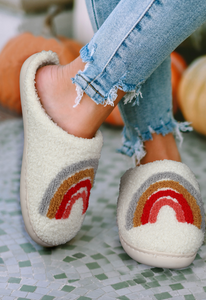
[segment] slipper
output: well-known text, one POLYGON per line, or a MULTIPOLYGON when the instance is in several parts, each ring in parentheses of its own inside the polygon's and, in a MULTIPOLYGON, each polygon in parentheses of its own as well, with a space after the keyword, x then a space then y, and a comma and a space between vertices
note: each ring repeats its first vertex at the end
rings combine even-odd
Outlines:
POLYGON ((38 68, 46 65, 59 63, 57 55, 51 51, 44 51, 33 55, 25 61, 21 69, 20 82, 21 98, 24 128, 24 145, 20 189, 20 193, 22 213, 26 229, 28 233, 35 242, 43 246, 50 247, 65 243, 72 239, 80 229, 88 206, 90 191, 93 184, 98 165, 103 141, 101 131, 97 132, 94 138, 90 139, 79 138, 69 134, 55 124, 44 110, 39 100, 35 87, 35 75, 38 68))
POLYGON ((168 160, 163 160, 150 163, 128 170, 123 176, 121 180, 117 212, 117 219, 121 244, 128 255, 138 262, 151 266, 167 268, 182 268, 191 264, 204 240, 205 222, 203 203, 201 197, 198 184, 193 174, 187 166, 182 163, 168 160))

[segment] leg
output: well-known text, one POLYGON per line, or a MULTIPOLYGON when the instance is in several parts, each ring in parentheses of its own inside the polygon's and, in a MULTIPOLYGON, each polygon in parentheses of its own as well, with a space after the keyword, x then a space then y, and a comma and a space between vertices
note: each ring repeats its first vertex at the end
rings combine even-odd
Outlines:
POLYGON ((103 25, 96 34, 91 42, 82 50, 81 57, 68 67, 61 68, 61 70, 53 72, 53 81, 50 88, 53 95, 59 84, 60 81, 65 83, 65 91, 67 98, 59 94, 62 103, 64 98, 66 98, 65 103, 61 106, 66 107, 66 102, 71 104, 63 111, 67 113, 63 119, 64 124, 56 117, 64 112, 59 112, 56 106, 53 112, 51 108, 53 105, 45 83, 49 81, 44 79, 51 71, 51 67, 44 67, 48 71, 43 71, 44 68, 40 69, 37 75, 37 87, 41 99, 46 110, 50 115, 59 125, 69 132, 80 136, 84 134, 84 137, 91 137, 97 129, 97 128, 110 112, 112 108, 106 107, 92 107, 91 98, 98 103, 108 103, 115 104, 122 98, 123 92, 116 100, 116 91, 119 89, 125 92, 137 90, 142 84, 175 47, 204 21, 205 17, 205 3, 194 1, 188 6, 187 2, 177 1, 172 2, 166 1, 151 1, 145 2, 143 7, 142 1, 128 1, 121 0, 103 25), (78 108, 73 109, 75 91, 69 78, 80 69, 83 70, 85 65, 82 61, 88 62, 85 72, 79 72, 73 81, 82 88, 77 91, 85 91, 81 104, 78 108), (125 19, 123 30, 117 32, 113 25, 115 17, 116 26, 122 28, 122 18, 125 19), (74 130, 68 120, 78 120, 78 116, 82 116, 81 123, 77 122, 73 124, 76 129, 74 130), (90 112, 86 115, 80 112, 84 110, 85 105, 90 112), (85 120, 87 117, 91 120, 93 117, 92 125, 88 126, 89 122, 85 120), (131 15, 130 7, 137 13, 131 15), (109 45, 107 51, 104 51, 105 45, 109 45), (185 11, 183 15, 175 12, 185 11), (110 77, 110 74, 113 70, 117 70, 110 77), (99 122, 95 121, 98 114, 99 122), (85 126, 89 132, 85 133, 85 126), (122 57, 122 63, 120 63, 120 57, 122 57), (172 14, 173 18, 168 17, 172 14), (125 63, 126 56, 128 58, 125 63), (40 74, 44 72, 44 76, 40 74), (133 50, 131 53, 131 46, 133 50))
MULTIPOLYGON (((166 61, 162 63, 146 82, 142 85, 142 94, 144 95, 144 99, 138 100, 138 106, 134 105, 131 101, 124 105, 124 102, 129 95, 126 95, 118 104, 121 113, 124 120, 125 126, 123 133, 124 137, 124 146, 118 151, 130 156, 135 155, 138 163, 139 163, 140 159, 142 164, 156 160, 167 159, 180 161, 180 156, 173 136, 170 132, 177 128, 177 123, 173 118, 171 110, 172 109, 171 100, 171 72, 170 61, 169 57, 166 61), (151 128, 153 128, 154 133, 151 135, 151 128), (144 142, 144 147, 146 151, 143 150, 143 144, 142 139, 144 142), (142 158, 145 153, 147 155, 142 158)), ((107 5, 99 1, 94 1, 88 0, 86 1, 90 19, 95 33, 101 27, 104 22, 120 1, 120 0, 107 1, 107 5)))
MULTIPOLYGON (((125 104, 124 103, 127 99, 127 95, 118 103, 119 107, 125 123, 125 127, 123 131, 124 141, 123 145, 119 152, 131 156, 135 155, 137 162, 145 163, 157 160, 168 159, 180 161, 180 157, 178 151, 173 135, 170 133, 179 131, 179 124, 174 120, 172 112, 171 73, 171 66, 170 57, 168 57, 155 71, 142 86, 141 92, 142 94, 142 98, 139 96, 134 100, 125 104), (146 155, 145 157, 145 151, 146 149, 146 155)), ((184 123, 180 125, 184 128, 184 123)))

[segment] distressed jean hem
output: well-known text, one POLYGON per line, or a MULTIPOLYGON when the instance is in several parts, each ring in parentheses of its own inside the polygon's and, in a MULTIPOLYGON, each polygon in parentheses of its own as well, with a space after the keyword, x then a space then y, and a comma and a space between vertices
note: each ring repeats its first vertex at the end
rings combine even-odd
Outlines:
POLYGON ((141 87, 144 82, 141 82, 136 85, 132 84, 127 84, 124 82, 127 74, 125 74, 120 78, 118 82, 114 83, 111 89, 106 94, 101 85, 97 88, 93 85, 91 80, 86 77, 85 73, 86 69, 90 66, 95 74, 99 73, 98 67, 94 65, 93 60, 93 55, 96 48, 94 44, 93 50, 89 52, 88 44, 81 49, 80 54, 82 61, 86 63, 85 69, 83 71, 79 71, 73 79, 72 77, 72 83, 76 85, 77 96, 75 100, 74 108, 79 104, 83 96, 83 93, 85 93, 97 104, 114 106, 114 102, 117 97, 117 90, 121 90, 127 93, 124 98, 124 102, 125 104, 133 100, 138 99, 139 94, 142 98, 141 87))
POLYGON ((146 152, 144 146, 144 142, 148 140, 152 140, 152 134, 155 133, 160 134, 164 136, 172 132, 179 141, 181 147, 183 140, 182 132, 191 131, 194 129, 191 127, 189 122, 177 122, 176 120, 172 119, 170 121, 157 128, 153 128, 150 126, 148 126, 148 131, 143 133, 138 132, 139 130, 137 129, 137 133, 135 138, 133 134, 133 138, 132 140, 127 138, 126 132, 126 128, 124 128, 123 133, 123 144, 121 148, 117 149, 117 152, 126 155, 130 157, 134 157, 134 158, 138 164, 141 160, 146 154, 146 152))

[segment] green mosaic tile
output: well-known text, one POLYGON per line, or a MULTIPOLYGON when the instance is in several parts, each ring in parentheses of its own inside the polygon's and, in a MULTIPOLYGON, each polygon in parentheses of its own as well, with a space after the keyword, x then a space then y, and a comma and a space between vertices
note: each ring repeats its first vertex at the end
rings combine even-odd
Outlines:
POLYGON ((95 260, 97 260, 105 258, 102 254, 98 253, 99 254, 91 255, 91 257, 95 260))
POLYGON ((62 279, 67 278, 66 274, 64 273, 60 273, 62 274, 58 274, 54 275, 54 278, 57 279, 62 279))
POLYGON ((173 276, 173 280, 174 279, 179 282, 182 281, 186 280, 186 279, 183 274, 179 274, 181 275, 173 276))
POLYGON ((15 283, 19 284, 21 280, 21 278, 11 277, 10 277, 8 281, 8 283, 15 283))
POLYGON ((195 298, 191 293, 190 295, 186 295, 184 296, 185 300, 195 300, 195 298))
POLYGON ((69 256, 68 256, 62 260, 65 262, 70 263, 71 261, 75 261, 77 259, 69 256))
POLYGON ((129 287, 129 284, 125 281, 122 282, 110 285, 116 290, 118 290, 124 288, 129 287))
POLYGON ((200 255, 199 256, 198 252, 195 258, 195 260, 197 260, 202 259, 200 255))
POLYGON ((81 228, 81 230, 88 231, 94 226, 88 225, 83 225, 81 228))
POLYGON ((168 270, 167 269, 164 273, 167 277, 171 277, 173 274, 168 270))
POLYGON ((163 275, 155 276, 155 279, 158 281, 163 281, 168 280, 168 278, 165 274, 161 274, 163 275))
POLYGON ((163 292, 165 293, 155 294, 154 295, 157 299, 158 300, 162 300, 172 298, 172 296, 167 292, 163 292))
POLYGON ((202 288, 204 289, 205 293, 206 291, 206 286, 202 288))
POLYGON ((108 174, 108 170, 106 169, 99 169, 98 172, 100 174, 108 174))
POLYGON ((6 199, 5 202, 8 203, 16 202, 16 199, 6 199))
POLYGON ((98 177, 98 175, 95 179, 95 182, 104 182, 105 180, 105 178, 103 177, 98 177))
POLYGON ((32 299, 26 298, 19 297, 19 298, 16 299, 19 300, 30 300, 32 299))
POLYGON ((0 219, 0 224, 4 223, 4 221, 0 219))
POLYGON ((27 292, 31 292, 32 293, 36 290, 37 286, 25 285, 23 285, 20 290, 21 291, 27 292))
POLYGON ((148 270, 145 272, 140 273, 145 277, 147 278, 148 277, 153 277, 154 275, 154 273, 152 271, 148 270))
POLYGON ((0 229, 0 235, 5 235, 6 233, 4 230, 0 229))
POLYGON ((108 199, 102 198, 98 198, 97 202, 103 203, 107 203, 108 201, 108 199))
POLYGON ((193 274, 193 272, 191 268, 186 269, 182 270, 181 269, 181 273, 185 274, 186 275, 193 274))
POLYGON ((121 245, 113 248, 116 250, 123 250, 122 246, 121 245))
POLYGON ((183 284, 178 283, 176 284, 169 285, 173 291, 176 290, 184 289, 185 288, 181 285, 183 284))
POLYGON ((31 265, 31 264, 30 260, 25 261, 19 262, 19 266, 20 268, 25 267, 30 267, 31 265))
POLYGON ((96 278, 100 280, 104 280, 109 278, 103 273, 101 274, 95 275, 96 278))
POLYGON ((6 246, 1 246, 0 249, 0 253, 6 252, 9 251, 8 247, 6 246))
POLYGON ((145 283, 146 281, 144 277, 142 276, 138 276, 137 278, 133 279, 136 283, 141 284, 145 283))
POLYGON ((51 255, 52 254, 52 250, 50 249, 41 249, 43 250, 39 250, 38 253, 43 256, 44 255, 51 255))
POLYGON ((127 280, 127 283, 131 286, 135 286, 137 284, 132 280, 127 280))
POLYGON ((85 236, 87 235, 83 236, 79 239, 83 241, 89 242, 94 238, 90 236, 85 236))
POLYGON ((128 265, 128 267, 127 265, 128 269, 132 271, 133 270, 137 267, 133 265, 128 265))
POLYGON ((93 299, 88 297, 82 296, 81 296, 76 300, 91 300, 93 299))
POLYGON ((104 247, 102 248, 109 248, 110 247, 107 243, 103 242, 102 246, 104 247))
POLYGON ((106 223, 102 223, 100 226, 101 228, 105 228, 110 227, 110 224, 106 223))
MULTIPOLYGON (((11 216, 22 215, 21 211, 20 210, 18 211, 11 212, 9 213, 10 215, 11 216)), ((15 193, 16 193, 16 192, 15 191, 15 193)))
POLYGON ((145 290, 150 289, 150 286, 146 283, 142 283, 144 284, 141 284, 143 288, 147 289, 145 290))
POLYGON ((41 300, 52 300, 56 297, 53 296, 50 296, 46 295, 42 297, 41 300))
POLYGON ((2 258, 0 258, 0 264, 4 264, 4 262, 2 258))
POLYGON ((7 213, 6 211, 2 210, 0 212, 4 215, 8 214, 7 213))
POLYGON ((59 247, 62 249, 68 250, 72 250, 77 247, 75 246, 77 245, 70 245, 66 244, 59 247))
POLYGON ((81 253, 77 253, 73 255, 75 258, 80 259, 86 256, 85 254, 81 253))
POLYGON ((20 246, 24 251, 25 253, 29 253, 36 252, 36 250, 33 246, 32 244, 28 243, 23 243, 25 244, 20 244, 20 246))
POLYGON ((109 251, 108 249, 105 253, 105 255, 107 255, 115 254, 115 252, 109 249, 109 251))
POLYGON ((98 263, 94 262, 92 263, 87 263, 86 266, 91 270, 95 269, 100 268, 100 265, 98 263))
POLYGON ((131 257, 129 256, 125 253, 122 253, 118 255, 123 261, 127 260, 131 260, 131 257))
POLYGON ((79 281, 79 279, 71 279, 73 280, 68 280, 69 283, 73 283, 74 282, 79 281))
POLYGON ((69 293, 75 289, 75 287, 73 286, 65 285, 61 290, 69 293))
POLYGON ((127 273, 122 271, 118 271, 120 275, 126 275, 127 273))
POLYGON ((101 222, 103 219, 104 218, 99 216, 95 216, 93 217, 92 218, 92 222, 101 222))
POLYGON ((111 209, 116 209, 117 205, 116 207, 116 204, 109 204, 105 207, 111 209))
POLYGON ((114 182, 113 182, 108 185, 111 187, 117 187, 119 184, 120 183, 114 182))
POLYGON ((148 282, 147 285, 152 288, 158 287, 161 285, 156 281, 152 281, 154 282, 148 282))
POLYGON ((121 296, 116 299, 123 300, 129 300, 129 298, 125 296, 121 296))
POLYGON ((156 268, 151 268, 151 271, 155 273, 161 273, 165 270, 164 269, 155 267, 156 268))

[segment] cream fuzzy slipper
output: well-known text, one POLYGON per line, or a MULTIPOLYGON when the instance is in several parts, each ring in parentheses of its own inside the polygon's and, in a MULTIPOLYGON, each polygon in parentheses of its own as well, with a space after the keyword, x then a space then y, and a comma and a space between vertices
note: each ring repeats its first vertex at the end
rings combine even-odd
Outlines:
POLYGON ((38 68, 45 65, 52 64, 58 64, 58 58, 56 54, 50 51, 48 52, 43 52, 33 55, 25 61, 22 67, 20 78, 20 84, 22 108, 24 125, 24 147, 22 167, 20 193, 22 213, 26 229, 28 233, 34 241, 43 246, 49 247, 65 243, 72 239, 80 229, 88 206, 90 191, 94 181, 94 177, 97 169, 103 140, 100 131, 97 132, 95 137, 91 139, 83 139, 69 134, 56 125, 45 112, 40 103, 35 87, 35 75, 38 68))
POLYGON ((134 260, 151 266, 169 268, 182 268, 191 264, 195 257, 197 252, 203 241, 205 227, 204 210, 198 184, 193 174, 187 166, 182 163, 168 160, 163 160, 150 163, 128 170, 121 179, 119 199, 118 200, 117 219, 118 223, 120 240, 124 249, 134 260))

